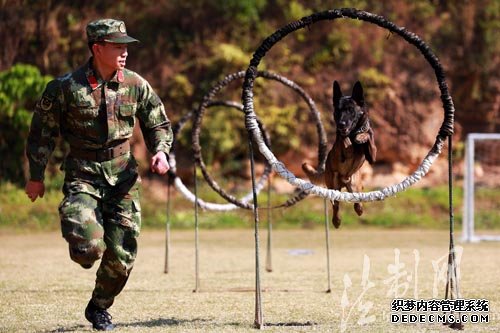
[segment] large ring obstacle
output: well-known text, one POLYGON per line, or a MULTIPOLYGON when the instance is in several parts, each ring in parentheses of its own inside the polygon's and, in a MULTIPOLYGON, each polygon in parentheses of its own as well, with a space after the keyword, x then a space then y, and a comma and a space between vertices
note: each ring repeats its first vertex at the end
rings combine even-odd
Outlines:
MULTIPOLYGON (((212 89, 205 95, 202 102, 193 117, 192 140, 193 151, 195 162, 200 168, 205 179, 212 189, 229 202, 241 208, 248 209, 253 209, 253 204, 239 200, 233 196, 224 191, 210 175, 207 170, 203 159, 199 137, 202 119, 207 108, 216 94, 222 89, 234 81, 245 77, 245 71, 240 71, 229 75, 214 85, 212 89)), ((312 98, 296 83, 278 74, 265 71, 257 71, 254 78, 260 77, 278 82, 288 87, 298 94, 307 104, 311 115, 315 122, 318 136, 318 157, 319 169, 323 169, 326 162, 326 153, 327 143, 325 131, 321 122, 320 115, 312 98)), ((307 196, 307 192, 301 191, 296 195, 277 207, 286 207, 291 206, 307 196)), ((263 135, 260 142, 267 147, 271 146, 263 135)), ((258 132, 263 125, 259 125, 257 118, 255 118, 256 126, 260 127, 258 132)))
POLYGON ((246 73, 243 88, 242 100, 244 105, 246 127, 257 144, 260 151, 272 166, 275 171, 292 185, 298 187, 302 190, 333 200, 355 202, 382 200, 388 196, 392 196, 406 189, 420 180, 428 171, 433 163, 440 153, 444 144, 445 138, 453 134, 454 106, 445 79, 444 72, 437 58, 430 49, 417 35, 397 26, 393 23, 380 16, 350 8, 344 8, 317 13, 293 22, 278 30, 266 39, 255 52, 246 73), (323 20, 334 20, 338 18, 347 18, 358 19, 378 25, 391 31, 403 37, 406 41, 415 46, 424 56, 434 70, 439 86, 444 109, 444 120, 433 146, 416 171, 397 184, 389 186, 377 191, 367 192, 342 192, 318 186, 297 177, 287 169, 285 165, 276 158, 272 152, 263 142, 262 135, 257 126, 253 100, 253 88, 258 66, 261 60, 270 49, 284 37, 292 32, 323 20))
MULTIPOLYGON (((200 157, 202 171, 205 178, 213 189, 225 198, 229 198, 230 203, 223 204, 217 203, 207 202, 199 198, 196 192, 196 177, 195 180, 195 193, 192 193, 184 184, 181 178, 176 175, 176 168, 175 149, 173 149, 169 157, 169 163, 171 167, 169 171, 169 179, 168 196, 170 199, 170 185, 173 183, 178 191, 189 200, 195 204, 195 223, 197 226, 197 207, 207 210, 220 211, 226 211, 238 208, 245 208, 250 209, 253 207, 248 202, 252 200, 253 191, 238 200, 224 192, 210 176, 208 173, 201 157, 201 148, 199 142, 199 128, 201 125, 201 118, 206 110, 211 107, 218 106, 224 106, 234 108, 243 112, 243 106, 239 103, 228 101, 216 101, 212 100, 219 91, 233 81, 244 77, 245 71, 227 75, 222 81, 216 83, 212 89, 203 97, 203 101, 200 105, 198 109, 187 113, 173 126, 174 144, 179 133, 190 119, 195 119, 193 129, 196 132, 195 137, 194 146, 200 157)), ((311 116, 316 123, 316 127, 319 139, 318 152, 318 158, 320 165, 324 167, 326 160, 326 135, 321 122, 320 115, 312 98, 298 85, 294 82, 284 77, 274 73, 264 71, 259 73, 259 76, 267 79, 276 81, 290 88, 298 94, 305 102, 309 108, 311 116)), ((169 247, 170 208, 167 205, 167 221, 166 236, 165 265, 164 272, 168 273, 169 269, 168 265, 169 247)), ((301 192, 289 199, 278 207, 288 207, 298 202, 307 196, 307 192, 301 192)), ((264 172, 256 187, 258 193, 263 188, 271 170, 270 166, 267 162, 264 172)), ((257 120, 259 128, 264 134, 263 139, 266 145, 270 146, 270 139, 264 128, 263 124, 257 120)))
MULTIPOLYGON (((224 191, 210 175, 207 170, 202 157, 200 142, 199 138, 201 125, 203 116, 207 108, 218 104, 219 103, 211 101, 221 90, 232 82, 236 80, 244 78, 245 72, 241 71, 227 76, 222 80, 216 83, 208 93, 204 97, 199 107, 193 117, 192 140, 192 144, 195 163, 195 169, 194 173, 196 176, 196 166, 199 166, 205 179, 211 188, 230 203, 223 206, 231 208, 235 206, 246 209, 251 209, 255 206, 249 203, 250 197, 245 195, 244 200, 239 200, 224 191)), ((320 118, 320 114, 312 98, 296 83, 278 74, 265 71, 258 71, 257 76, 280 83, 291 89, 299 95, 307 105, 311 116, 315 122, 318 136, 318 157, 319 169, 324 169, 326 161, 326 152, 327 144, 326 135, 320 118)), ((302 191, 297 194, 282 204, 272 208, 287 207, 291 206, 305 198, 309 193, 302 191)), ((272 271, 271 257, 270 253, 271 241, 271 228, 269 205, 268 203, 268 248, 267 257, 268 261, 267 270, 272 271)), ((256 189, 251 200, 256 201, 256 192, 261 190, 271 168, 267 162, 265 171, 258 184, 254 185, 256 189)), ((197 244, 198 226, 197 210, 199 201, 196 194, 193 198, 195 201, 195 238, 197 244)), ((198 291, 199 282, 198 279, 198 261, 196 258, 196 286, 194 291, 198 291)), ((243 112, 243 108, 239 103, 238 105, 226 103, 222 105, 238 108, 243 112)), ((263 137, 263 143, 270 148, 270 141, 268 137, 263 137)), ((263 126, 258 120, 256 120, 261 131, 263 126)), ((252 176, 254 175, 253 164, 252 160, 252 176)), ((197 186, 195 175, 195 194, 197 186)), ((268 196, 270 185, 268 180, 268 196)), ((217 203, 217 208, 222 206, 217 203)), ((213 203, 209 205, 213 208, 213 203)))
MULTIPOLYGON (((175 152, 173 151, 169 156, 169 163, 171 167, 169 171, 169 176, 178 191, 182 193, 187 199, 193 203, 197 200, 197 205, 203 209, 215 211, 227 211, 239 208, 240 207, 232 203, 228 203, 222 204, 205 201, 199 198, 186 187, 181 178, 176 175, 176 163, 175 152)), ((173 128, 174 141, 178 136, 179 132, 183 129, 186 124, 194 115, 195 111, 190 111, 183 116, 175 125, 173 128)), ((208 108, 218 106, 224 106, 234 108, 243 112, 243 106, 239 103, 232 101, 208 101, 205 108, 208 108)), ((258 193, 265 185, 268 177, 271 171, 271 166, 267 162, 262 176, 256 186, 258 193)), ((252 193, 251 191, 238 201, 246 205, 253 199, 252 193)), ((264 140, 266 143, 270 142, 269 135, 259 120, 258 122, 260 129, 264 134, 264 140)))
MULTIPOLYGON (((454 107, 445 78, 444 71, 438 59, 427 45, 415 34, 387 20, 381 16, 351 8, 342 8, 316 13, 293 22, 279 29, 265 39, 254 53, 246 73, 242 89, 242 102, 244 106, 246 127, 261 152, 279 175, 287 180, 290 184, 298 187, 303 190, 331 200, 354 202, 382 200, 406 189, 420 180, 429 170, 432 164, 441 152, 446 138, 448 138, 449 190, 450 234, 448 276, 445 299, 449 290, 451 298, 460 296, 458 284, 454 246, 453 188, 452 163, 452 142, 454 115, 454 107), (287 169, 283 163, 278 160, 267 146, 263 144, 262 135, 256 125, 257 116, 254 111, 253 94, 254 81, 258 71, 258 65, 267 52, 284 37, 291 33, 320 21, 328 20, 332 21, 339 18, 346 18, 362 20, 379 26, 399 35, 405 40, 417 48, 434 70, 437 82, 439 86, 444 112, 444 120, 432 148, 414 173, 399 183, 385 188, 379 191, 355 193, 336 191, 317 186, 297 177, 287 169)), ((260 286, 258 214, 258 204, 256 194, 254 194, 255 240, 256 285, 255 306, 255 317, 254 324, 256 328, 263 328, 262 302, 260 286)), ((250 155, 253 171, 253 150, 252 139, 249 137, 250 155)), ((463 325, 451 323, 450 327, 460 329, 463 325)), ((254 177, 252 173, 253 184, 255 185, 254 177)))
MULTIPOLYGON (((253 198, 253 191, 238 200, 221 189, 218 185, 211 177, 206 169, 205 165, 201 156, 201 148, 199 142, 199 135, 202 117, 208 108, 216 106, 224 106, 234 108, 243 112, 243 106, 239 103, 228 101, 214 101, 213 99, 218 92, 233 81, 244 78, 245 72, 241 71, 227 76, 222 80, 216 83, 204 97, 198 109, 185 114, 173 127, 174 143, 179 133, 190 119, 193 119, 193 133, 194 141, 193 145, 195 154, 195 165, 199 164, 205 178, 211 187, 224 198, 230 202, 225 204, 208 202, 199 198, 196 192, 196 177, 195 180, 195 193, 191 192, 184 184, 181 178, 176 175, 176 167, 175 150, 173 149, 169 157, 169 163, 171 167, 169 171, 169 185, 173 183, 178 191, 185 197, 195 204, 195 223, 197 226, 197 207, 207 210, 218 211, 226 211, 241 208, 252 209, 253 206, 249 203, 253 198)), ((320 114, 316 107, 314 102, 310 96, 296 83, 280 75, 265 71, 257 73, 260 77, 278 82, 288 87, 298 94, 308 106, 311 116, 315 122, 319 139, 318 152, 319 169, 324 168, 326 160, 326 149, 327 145, 325 132, 320 118, 320 114)), ((262 176, 256 186, 256 192, 259 192, 265 185, 271 171, 271 166, 267 163, 262 176)), ((283 207, 288 207, 298 202, 307 196, 306 192, 302 191, 282 204, 272 208, 283 207)), ((169 230, 169 217, 170 209, 167 209, 167 220, 165 266, 164 272, 168 274, 169 230)), ((265 145, 270 146, 270 140, 269 136, 265 130, 264 125, 257 120, 259 128, 264 134, 263 138, 265 145)), ((169 186, 168 191, 168 197, 171 190, 169 186)), ((269 242, 271 236, 269 231, 269 242)), ((198 278, 196 284, 198 287, 198 278)))

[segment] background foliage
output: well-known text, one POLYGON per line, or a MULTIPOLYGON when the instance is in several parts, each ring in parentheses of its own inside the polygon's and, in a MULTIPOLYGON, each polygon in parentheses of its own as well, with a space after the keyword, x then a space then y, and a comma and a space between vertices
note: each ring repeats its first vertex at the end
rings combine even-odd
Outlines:
MULTIPOLYGON (((174 123, 187 112, 196 108, 204 95, 214 83, 228 74, 246 69, 252 53, 265 37, 289 22, 314 12, 343 7, 354 7, 383 15, 395 23, 419 34, 431 47, 444 65, 456 107, 456 138, 461 140, 467 132, 499 132, 500 93, 500 0, 334 1, 306 0, 158 0, 153 2, 144 0, 126 1, 64 0, 60 1, 8 0, 0 3, 0 80, 0 182, 24 183, 26 163, 23 151, 32 109, 48 80, 72 70, 84 63, 89 56, 85 38, 85 25, 91 20, 101 17, 113 17, 125 20, 130 34, 142 42, 129 48, 128 67, 147 78, 165 103, 169 116, 174 123)), ((354 20, 336 20, 332 22, 321 22, 288 36, 267 54, 260 67, 286 76, 299 84, 312 96, 322 113, 328 136, 332 137, 331 114, 331 81, 339 80, 347 93, 355 80, 362 80, 376 130, 380 165, 394 166, 395 162, 412 167, 421 160, 422 152, 435 138, 435 127, 439 125, 440 101, 433 74, 421 56, 404 42, 375 26, 354 20)), ((256 110, 271 136, 274 153, 300 166, 303 156, 314 159, 317 137, 305 104, 284 86, 258 80, 256 87, 256 110)), ((244 170, 247 156, 246 133, 240 112, 214 107, 203 121, 202 138, 203 152, 207 165, 224 176, 244 170)), ((177 156, 180 169, 190 173, 190 129, 182 131, 178 141, 177 156)), ((233 83, 217 99, 240 101, 240 83, 233 83)), ((48 169, 49 176, 55 174, 65 150, 60 147, 48 169)), ((142 171, 148 178, 146 155, 143 151, 142 171)))
POLYGON ((24 154, 24 148, 31 119, 31 111, 47 83, 52 79, 51 76, 41 74, 38 68, 32 65, 16 64, 7 70, 0 73, 0 128, 2 128, 0 136, 0 154, 3 158, 0 159, 0 171, 3 178, 21 184, 24 180, 23 170, 19 164, 24 154))
MULTIPOLYGON (((418 34, 429 43, 446 67, 457 110, 457 120, 463 131, 498 131, 500 80, 500 4, 500 0, 418 1, 363 1, 205 0, 183 1, 177 0, 139 1, 50 1, 12 0, 0 2, 0 36, 4 46, 0 52, 1 90, 1 153, 9 159, 3 159, 0 169, 1 179, 22 183, 23 155, 21 151, 27 128, 28 115, 48 78, 61 75, 84 63, 89 56, 84 33, 86 22, 99 17, 115 17, 125 19, 130 34, 141 40, 141 45, 130 47, 129 67, 145 76, 153 85, 164 101, 174 122, 186 112, 193 109, 213 83, 230 73, 245 69, 253 51, 265 37, 284 24, 314 12, 341 7, 354 7, 378 13, 418 34), (28 64, 35 67, 16 66, 16 64, 28 64)), ((436 93, 427 87, 432 86, 432 73, 423 71, 426 65, 407 45, 395 42, 386 32, 359 22, 338 20, 332 24, 326 22, 289 36, 265 57, 263 67, 287 76, 303 86, 324 111, 331 109, 329 96, 332 78, 348 83, 361 78, 367 89, 367 98, 374 107, 397 109, 398 101, 414 113, 419 113, 436 98, 436 93)), ((300 130, 301 138, 294 135, 297 123, 305 120, 294 96, 280 87, 269 89, 264 86, 258 98, 262 105, 270 105, 264 117, 273 140, 274 151, 281 153, 315 144, 313 127, 309 126, 300 130)), ((236 144, 235 137, 244 136, 238 115, 227 117, 220 115, 208 121, 204 140, 212 142, 205 149, 210 162, 217 160, 222 166, 229 156, 246 156, 245 145, 236 144), (226 129, 231 129, 231 136, 226 136, 226 129)), ((183 149, 189 151, 190 131, 184 131, 183 149)), ((239 87, 235 86, 233 92, 223 97, 239 100, 239 87)), ((386 126, 381 120, 375 125, 386 126)), ((392 162, 390 155, 385 160, 392 162)))

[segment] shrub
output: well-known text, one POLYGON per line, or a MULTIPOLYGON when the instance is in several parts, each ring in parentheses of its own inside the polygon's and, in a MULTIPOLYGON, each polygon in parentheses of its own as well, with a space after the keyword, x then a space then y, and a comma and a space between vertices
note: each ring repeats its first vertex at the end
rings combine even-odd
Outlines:
POLYGON ((52 78, 49 76, 43 76, 37 68, 31 65, 23 64, 17 64, 4 72, 0 72, 0 127, 2 130, 0 133, 0 156, 9 156, 12 158, 4 158, 0 160, 0 172, 2 179, 16 183, 20 183, 24 182, 24 176, 22 167, 24 160, 24 148, 28 132, 31 119, 31 111, 34 107, 45 86, 52 78))

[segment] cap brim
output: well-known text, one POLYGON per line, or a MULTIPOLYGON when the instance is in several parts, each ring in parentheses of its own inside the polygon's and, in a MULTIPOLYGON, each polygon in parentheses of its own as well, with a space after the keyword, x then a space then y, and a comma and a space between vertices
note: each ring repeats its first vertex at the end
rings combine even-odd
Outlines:
POLYGON ((126 44, 129 43, 140 42, 140 41, 136 39, 129 36, 122 36, 124 37, 119 37, 105 38, 104 40, 105 42, 114 43, 126 44))

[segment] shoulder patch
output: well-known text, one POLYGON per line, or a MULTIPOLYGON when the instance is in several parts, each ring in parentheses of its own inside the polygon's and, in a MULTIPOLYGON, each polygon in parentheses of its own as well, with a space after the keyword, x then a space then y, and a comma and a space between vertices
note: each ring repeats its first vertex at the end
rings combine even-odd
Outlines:
POLYGON ((40 108, 45 111, 50 110, 50 109, 52 106, 52 102, 47 96, 43 96, 41 100, 40 101, 40 108))
POLYGON ((46 111, 50 110, 52 106, 53 100, 48 97, 47 95, 44 95, 39 102, 39 106, 42 110, 46 111))
POLYGON ((50 81, 47 85, 45 90, 42 95, 42 96, 37 105, 43 110, 45 111, 50 110, 52 106, 54 101, 60 93, 61 86, 61 82, 58 78, 54 80, 50 81))

